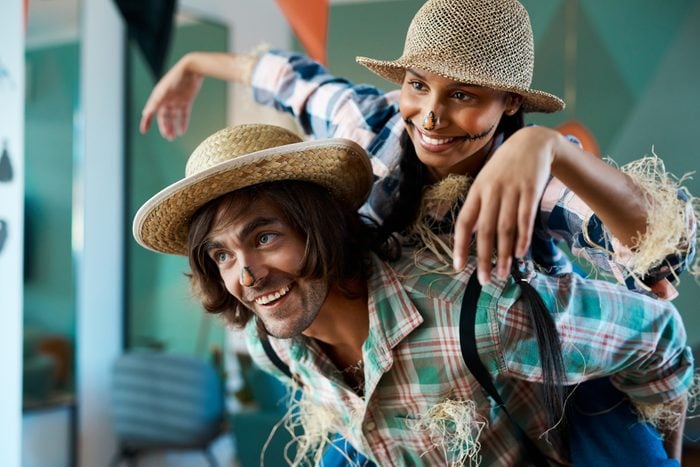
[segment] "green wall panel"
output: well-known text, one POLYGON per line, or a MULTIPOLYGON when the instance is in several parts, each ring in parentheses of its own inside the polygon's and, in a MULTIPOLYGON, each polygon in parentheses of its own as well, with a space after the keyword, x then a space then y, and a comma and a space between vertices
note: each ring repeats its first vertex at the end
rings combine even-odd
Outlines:
POLYGON ((25 253, 24 316, 25 327, 38 329, 44 332, 61 334, 73 341, 75 332, 75 300, 71 246, 73 162, 73 119, 77 105, 79 58, 79 48, 76 42, 28 50, 26 54, 27 74, 25 121, 25 253))
MULTIPOLYGON (((211 345, 223 346, 223 328, 213 323, 217 319, 204 314, 198 301, 191 296, 186 274, 189 268, 185 257, 158 254, 144 249, 136 244, 128 231, 127 268, 128 347, 160 345, 171 351, 191 354, 199 351, 206 352, 211 345), (199 349, 200 331, 207 339, 199 349)), ((186 134, 172 142, 163 139, 154 127, 146 136, 137 132, 141 110, 153 86, 153 81, 140 54, 135 47, 130 46, 131 74, 129 100, 130 117, 129 124, 128 187, 128 219, 133 219, 137 209, 149 198, 161 189, 183 177, 186 160, 197 145, 210 134, 226 126, 227 87, 225 83, 208 79, 201 88, 200 95, 193 108, 189 128, 186 134)), ((176 27, 168 67, 188 51, 199 50, 212 50, 225 51, 228 45, 227 28, 209 23, 192 23, 176 27)))
POLYGON ((539 0, 526 0, 521 2, 528 11, 532 27, 536 47, 539 47, 544 39, 545 33, 549 29, 554 17, 559 15, 559 13, 564 7, 567 0, 549 0, 545 1, 539 0))
POLYGON ((402 53, 406 30, 413 16, 424 2, 415 0, 381 1, 369 3, 333 5, 330 10, 330 18, 328 40, 328 67, 335 74, 348 78, 357 83, 369 83, 386 90, 394 89, 398 87, 371 72, 355 62, 355 56, 368 56, 372 58, 393 60, 399 57, 402 53))
POLYGON ((612 56, 628 86, 637 98, 641 95, 677 34, 691 9, 697 6, 697 0, 675 0, 666 2, 658 0, 617 0, 613 1, 601 0, 576 1, 582 13, 585 13, 594 29, 591 33, 596 35, 612 56))
POLYGON ((595 28, 586 13, 582 12, 578 15, 576 29, 578 37, 576 59, 576 101, 568 115, 572 115, 587 126, 597 138, 603 154, 615 157, 610 151, 611 142, 636 104, 635 95, 621 71, 619 62, 615 62, 615 55, 601 40, 600 36, 595 33, 595 28))
MULTIPOLYGON (((566 13, 564 2, 537 2, 537 10, 527 5, 533 28, 533 33, 535 37, 535 61, 532 88, 552 93, 565 100, 566 71, 565 52, 565 30, 560 25, 565 22, 566 13), (544 16, 550 19, 545 24, 540 17, 540 8, 544 12, 544 16), (534 24, 539 24, 535 33, 534 24), (553 8, 555 3, 558 8, 553 8)), ((551 127, 563 122, 566 116, 561 113, 549 114, 538 114, 526 114, 526 122, 544 125, 551 127)))

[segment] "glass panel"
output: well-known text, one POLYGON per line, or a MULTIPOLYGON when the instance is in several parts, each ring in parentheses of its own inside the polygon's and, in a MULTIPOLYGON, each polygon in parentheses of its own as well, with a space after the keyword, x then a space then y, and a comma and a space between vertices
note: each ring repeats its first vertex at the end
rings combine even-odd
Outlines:
MULTIPOLYGON (((191 297, 186 273, 188 269, 186 258, 150 252, 137 245, 129 231, 127 274, 127 304, 128 308, 127 347, 154 347, 180 353, 206 355, 212 345, 223 347, 223 331, 214 318, 203 313, 198 302, 191 297)), ((146 136, 137 132, 141 111, 153 85, 153 79, 138 49, 132 43, 129 50, 129 90, 127 195, 128 219, 132 220, 138 208, 150 197, 170 183, 182 178, 186 161, 193 149, 210 134, 226 126, 227 84, 209 79, 203 85, 191 116, 189 129, 185 135, 172 142, 163 139, 154 127, 146 136)), ((226 51, 228 46, 227 27, 178 15, 178 19, 169 56, 175 61, 189 51, 199 50, 226 51)), ((172 61, 167 64, 167 70, 173 65, 172 61)))
POLYGON ((74 128, 73 119, 78 103, 79 77, 78 0, 63 0, 56 2, 30 2, 26 49, 25 172, 24 343, 23 391, 25 409, 72 400, 74 386, 75 300, 71 241, 74 128))

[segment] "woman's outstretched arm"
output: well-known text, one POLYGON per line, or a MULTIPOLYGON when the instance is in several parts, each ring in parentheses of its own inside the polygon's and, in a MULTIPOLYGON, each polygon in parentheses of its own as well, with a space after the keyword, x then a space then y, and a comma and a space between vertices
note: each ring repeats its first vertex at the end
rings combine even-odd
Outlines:
POLYGON ((249 84, 252 71, 257 60, 255 55, 209 52, 190 52, 185 55, 161 78, 152 91, 143 109, 140 124, 140 132, 145 133, 150 128, 153 118, 156 117, 159 129, 163 137, 172 140, 186 131, 188 124, 192 106, 195 101, 204 78, 208 77, 243 84, 249 84))

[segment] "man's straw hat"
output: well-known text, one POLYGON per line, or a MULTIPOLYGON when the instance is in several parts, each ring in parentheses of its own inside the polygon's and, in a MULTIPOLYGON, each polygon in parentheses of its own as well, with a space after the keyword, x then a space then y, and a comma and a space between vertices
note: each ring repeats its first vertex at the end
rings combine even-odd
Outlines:
POLYGON ((516 92, 525 98, 522 107, 525 112, 554 112, 564 109, 564 102, 556 96, 542 91, 530 89, 533 74, 534 58, 533 36, 528 13, 517 0, 428 0, 415 15, 408 29, 402 56, 395 61, 384 61, 358 56, 356 61, 379 75, 401 85, 406 69, 424 70, 459 82, 483 86, 499 90, 516 92))
POLYGON ((187 255, 187 240, 190 220, 193 214, 206 203, 232 191, 264 182, 287 180, 298 180, 316 183, 328 189, 331 194, 354 208, 358 208, 366 199, 372 184, 372 171, 369 159, 364 150, 354 142, 344 139, 303 142, 297 135, 283 128, 268 125, 252 124, 223 129, 204 140, 194 151, 187 162, 185 178, 167 187, 148 200, 139 210, 134 219, 133 234, 137 242, 146 248, 159 252, 183 255, 187 255))

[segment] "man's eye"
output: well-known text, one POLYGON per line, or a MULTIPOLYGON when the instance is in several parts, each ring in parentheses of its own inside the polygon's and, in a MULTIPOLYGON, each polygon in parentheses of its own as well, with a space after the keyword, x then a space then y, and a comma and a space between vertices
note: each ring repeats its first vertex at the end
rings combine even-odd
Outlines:
POLYGON ((264 233, 259 235, 258 240, 258 244, 261 245, 265 245, 269 243, 275 239, 277 235, 273 233, 264 233))
POLYGON ((222 251, 218 251, 220 252, 217 252, 213 255, 215 262, 219 264, 223 263, 227 261, 229 257, 228 253, 222 251))

